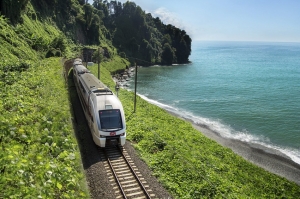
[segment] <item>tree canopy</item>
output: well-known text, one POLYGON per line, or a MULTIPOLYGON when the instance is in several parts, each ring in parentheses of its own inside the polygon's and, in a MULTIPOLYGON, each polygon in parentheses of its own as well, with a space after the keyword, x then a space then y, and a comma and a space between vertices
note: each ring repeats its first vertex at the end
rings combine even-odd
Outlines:
POLYGON ((6 0, 2 0, 0 4, 0 10, 1 14, 8 18, 12 24, 18 23, 22 23, 21 13, 30 12, 26 7, 32 6, 38 11, 30 17, 37 18, 41 20, 52 20, 62 32, 75 43, 86 45, 97 45, 110 44, 116 48, 118 54, 127 57, 132 63, 136 61, 140 65, 166 64, 170 65, 174 63, 185 63, 189 62, 189 56, 191 53, 191 44, 192 40, 186 32, 170 24, 166 25, 157 17, 155 19, 150 13, 146 13, 141 7, 130 1, 123 3, 116 1, 112 1, 94 0, 91 6, 86 0, 66 0, 62 1, 56 0, 20 0, 16 1, 6 0))

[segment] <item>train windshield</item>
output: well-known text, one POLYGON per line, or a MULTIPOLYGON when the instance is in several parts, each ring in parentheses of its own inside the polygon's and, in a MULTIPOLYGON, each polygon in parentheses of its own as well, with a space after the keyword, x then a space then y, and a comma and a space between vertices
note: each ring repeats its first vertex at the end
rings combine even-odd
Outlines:
POLYGON ((122 122, 122 118, 121 115, 120 110, 116 109, 111 109, 109 110, 103 110, 99 111, 99 116, 100 120, 101 130, 105 131, 106 130, 119 130, 123 128, 122 122))

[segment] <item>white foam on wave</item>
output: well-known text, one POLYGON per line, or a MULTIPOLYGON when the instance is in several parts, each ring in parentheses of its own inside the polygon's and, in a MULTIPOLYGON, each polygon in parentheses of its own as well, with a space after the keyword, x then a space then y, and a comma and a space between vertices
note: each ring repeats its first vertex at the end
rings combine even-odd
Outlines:
POLYGON ((149 98, 144 95, 137 94, 142 98, 152 104, 156 105, 160 107, 176 114, 185 119, 191 120, 196 124, 200 125, 205 126, 220 136, 224 138, 239 140, 248 143, 260 145, 270 149, 276 150, 288 156, 291 160, 300 165, 300 150, 296 149, 278 146, 272 144, 268 138, 264 136, 258 136, 250 134, 247 130, 239 131, 234 130, 231 126, 224 124, 219 120, 197 116, 189 112, 182 110, 180 110, 174 107, 170 106, 149 98))
POLYGON ((160 107, 168 110, 172 110, 172 109, 176 111, 178 111, 178 110, 170 106, 159 102, 155 100, 153 100, 149 98, 144 95, 137 94, 141 97, 141 98, 151 103, 152 104, 156 105, 160 107))
POLYGON ((295 162, 298 164, 300 164, 300 151, 295 149, 286 148, 286 149, 279 148, 278 150, 287 155, 295 162))

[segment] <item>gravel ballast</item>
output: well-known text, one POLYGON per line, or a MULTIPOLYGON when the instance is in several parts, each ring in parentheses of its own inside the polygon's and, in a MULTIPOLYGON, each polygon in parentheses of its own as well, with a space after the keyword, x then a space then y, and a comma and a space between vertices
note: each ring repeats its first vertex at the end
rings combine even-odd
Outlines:
MULTIPOLYGON (((77 94, 75 87, 70 83, 69 87, 70 99, 72 105, 73 117, 73 125, 78 144, 80 151, 83 168, 85 172, 87 184, 90 194, 91 198, 100 199, 98 198, 112 199, 116 198, 115 191, 115 187, 112 187, 107 175, 103 162, 100 157, 99 151, 99 147, 95 145, 93 140, 77 94)), ((152 172, 145 163, 140 158, 130 142, 126 141, 124 147, 128 154, 151 189, 157 198, 164 198, 162 199, 172 198, 171 194, 164 188, 152 174, 152 172)), ((72 73, 70 73, 69 78, 71 79, 72 73)))

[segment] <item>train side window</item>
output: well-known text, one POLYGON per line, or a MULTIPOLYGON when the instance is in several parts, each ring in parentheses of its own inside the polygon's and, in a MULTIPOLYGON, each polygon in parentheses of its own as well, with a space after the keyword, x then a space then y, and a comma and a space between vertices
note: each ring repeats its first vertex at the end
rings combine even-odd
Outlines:
POLYGON ((93 117, 92 113, 91 115, 91 110, 89 105, 88 110, 89 108, 89 113, 88 113, 90 117, 92 122, 94 122, 93 117))
POLYGON ((85 90, 80 80, 79 82, 80 86, 84 93, 85 93, 85 90))

